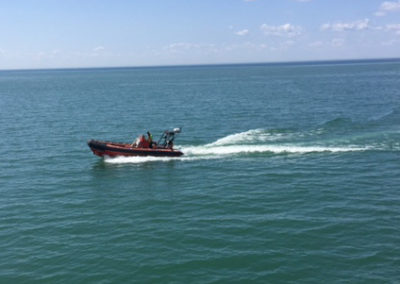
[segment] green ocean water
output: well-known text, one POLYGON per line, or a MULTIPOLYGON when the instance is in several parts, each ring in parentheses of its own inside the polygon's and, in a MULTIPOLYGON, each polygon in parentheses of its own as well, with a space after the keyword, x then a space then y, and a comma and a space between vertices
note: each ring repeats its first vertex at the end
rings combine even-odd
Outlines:
POLYGON ((400 283, 400 60, 314 63, 95 69, 0 71, 0 283, 6 283, 353 283, 400 283), (157 140, 158 133, 174 127, 184 127, 175 144, 185 155, 180 158, 100 158, 92 154, 86 143, 90 139, 129 142, 149 129, 157 140))

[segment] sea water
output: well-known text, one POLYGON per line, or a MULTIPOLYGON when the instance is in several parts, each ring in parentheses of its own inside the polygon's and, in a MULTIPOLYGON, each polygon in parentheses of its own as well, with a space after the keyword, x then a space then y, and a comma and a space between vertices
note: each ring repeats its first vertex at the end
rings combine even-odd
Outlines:
POLYGON ((207 283, 211 282, 226 283, 333 283, 398 283, 400 279, 400 60, 311 63, 92 69, 0 71, 0 283, 111 283, 207 283), (155 140, 163 130, 182 127, 174 146, 185 154, 180 158, 134 157, 99 158, 93 155, 85 142, 94 139, 131 143, 138 135, 151 131, 155 140))

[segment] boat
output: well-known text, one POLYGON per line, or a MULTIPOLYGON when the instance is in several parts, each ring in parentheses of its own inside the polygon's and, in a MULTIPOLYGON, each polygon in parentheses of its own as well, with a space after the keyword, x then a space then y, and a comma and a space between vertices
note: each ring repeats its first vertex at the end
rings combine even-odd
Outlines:
POLYGON ((88 145, 94 154, 101 157, 107 156, 111 157, 122 156, 144 156, 167 157, 178 157, 183 155, 182 152, 173 148, 173 142, 176 134, 181 132, 181 128, 176 128, 171 131, 167 130, 163 132, 158 142, 156 143, 145 139, 144 135, 139 136, 133 143, 110 142, 108 141, 93 140, 88 141, 88 145))

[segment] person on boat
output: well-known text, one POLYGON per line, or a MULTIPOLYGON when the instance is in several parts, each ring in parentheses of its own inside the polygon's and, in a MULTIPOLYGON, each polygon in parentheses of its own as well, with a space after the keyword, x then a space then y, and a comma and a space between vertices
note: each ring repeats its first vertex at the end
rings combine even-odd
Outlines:
POLYGON ((144 135, 141 135, 139 138, 139 140, 138 147, 142 148, 146 148, 148 147, 148 143, 144 135))
POLYGON ((153 148, 153 138, 152 134, 148 131, 147 133, 148 137, 148 141, 150 149, 151 148, 153 148))
POLYGON ((170 131, 167 132, 166 144, 166 148, 171 149, 173 148, 173 143, 175 136, 174 138, 175 133, 170 131))

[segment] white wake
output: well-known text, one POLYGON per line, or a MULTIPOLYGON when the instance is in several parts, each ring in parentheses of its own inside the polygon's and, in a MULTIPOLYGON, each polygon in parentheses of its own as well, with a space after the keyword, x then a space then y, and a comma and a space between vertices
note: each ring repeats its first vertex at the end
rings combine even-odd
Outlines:
POLYGON ((251 153, 272 153, 276 154, 289 153, 296 153, 301 154, 317 152, 340 152, 363 151, 369 149, 365 147, 335 147, 313 146, 305 146, 283 145, 242 145, 220 146, 211 146, 207 145, 205 146, 197 146, 182 148, 182 150, 185 154, 190 156, 209 155, 227 155, 251 153))
POLYGON ((248 144, 268 142, 276 141, 282 139, 286 138, 290 138, 291 134, 287 133, 269 133, 264 130, 260 129, 254 129, 243 132, 234 134, 221 138, 214 142, 206 145, 207 146, 220 146, 229 145, 248 144))
POLYGON ((276 141, 283 138, 288 138, 290 133, 285 134, 277 133, 268 133, 260 129, 255 129, 244 132, 229 135, 206 145, 192 146, 177 146, 176 148, 185 154, 181 157, 124 157, 106 158, 105 162, 114 164, 131 163, 136 164, 150 162, 167 162, 176 160, 179 161, 188 161, 210 159, 216 159, 248 154, 255 153, 261 153, 282 154, 286 153, 291 154, 321 153, 326 152, 337 153, 342 152, 365 151, 370 149, 369 147, 349 146, 338 147, 324 146, 303 146, 291 144, 268 144, 268 142, 276 141))

